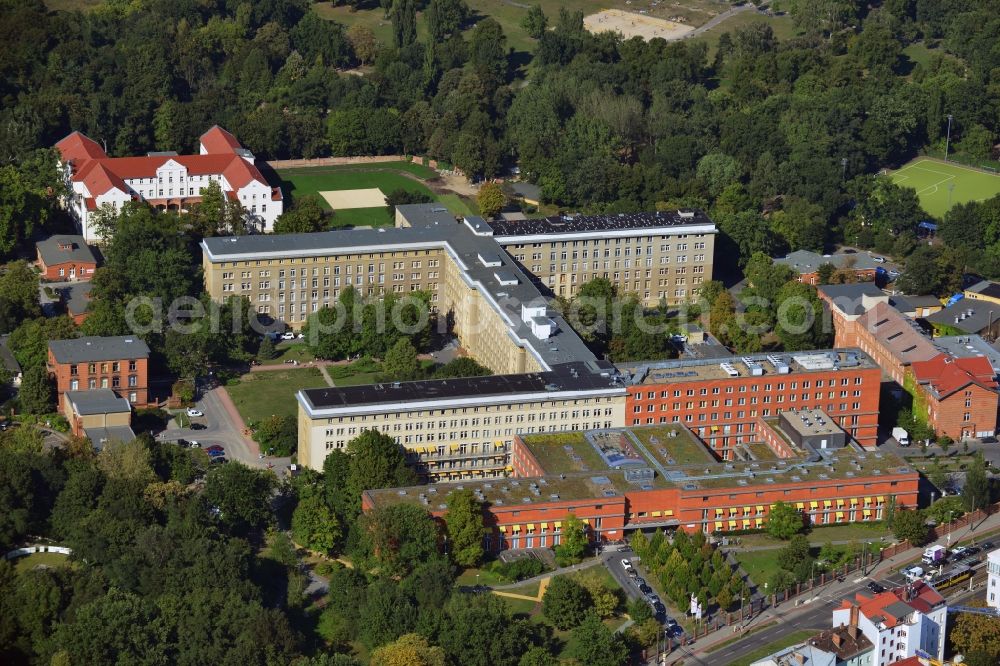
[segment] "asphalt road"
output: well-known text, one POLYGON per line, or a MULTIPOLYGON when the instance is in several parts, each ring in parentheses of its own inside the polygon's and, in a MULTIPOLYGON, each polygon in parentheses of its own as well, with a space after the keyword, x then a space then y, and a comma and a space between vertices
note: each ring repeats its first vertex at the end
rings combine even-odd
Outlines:
POLYGON ((194 417, 190 421, 206 426, 202 429, 180 428, 169 428, 161 433, 158 438, 163 441, 175 441, 179 439, 199 441, 203 448, 215 444, 221 445, 225 450, 227 459, 240 462, 248 466, 262 468, 272 465, 277 471, 286 468, 290 462, 290 458, 278 458, 268 457, 261 459, 251 451, 240 432, 240 424, 234 423, 217 393, 223 388, 217 388, 205 393, 195 406, 204 413, 204 417, 194 417))
MULTIPOLYGON (((754 633, 745 638, 699 658, 692 655, 685 659, 685 663, 710 664, 726 664, 744 657, 762 647, 780 640, 784 635, 800 630, 817 631, 831 627, 832 611, 845 599, 853 598, 856 593, 863 591, 870 594, 866 587, 872 579, 856 577, 841 584, 832 583, 814 597, 803 599, 808 609, 794 615, 782 618, 774 625, 754 633)), ((946 595, 949 604, 965 603, 985 589, 985 561, 967 560, 963 563, 972 565, 976 572, 973 579, 974 590, 970 592, 968 583, 952 589, 946 595)), ((899 587, 906 581, 899 572, 893 572, 889 575, 873 579, 887 588, 899 587)))

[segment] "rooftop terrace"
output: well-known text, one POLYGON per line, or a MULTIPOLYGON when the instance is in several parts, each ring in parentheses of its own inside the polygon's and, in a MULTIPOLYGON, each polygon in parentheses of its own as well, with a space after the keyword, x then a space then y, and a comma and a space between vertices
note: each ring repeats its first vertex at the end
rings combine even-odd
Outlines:
POLYGON ((645 385, 743 378, 758 376, 772 376, 779 378, 792 375, 855 368, 878 368, 877 364, 864 352, 858 349, 843 349, 789 353, 758 354, 739 357, 704 359, 685 359, 637 364, 618 364, 619 370, 631 376, 631 385, 645 385))

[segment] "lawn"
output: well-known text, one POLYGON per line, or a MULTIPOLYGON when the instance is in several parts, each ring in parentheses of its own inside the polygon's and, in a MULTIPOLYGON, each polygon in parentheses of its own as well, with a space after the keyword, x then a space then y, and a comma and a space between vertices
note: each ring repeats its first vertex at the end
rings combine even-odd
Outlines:
POLYGON ((739 550, 733 553, 744 570, 757 585, 762 587, 767 582, 780 570, 777 561, 779 550, 750 551, 739 550))
MULTIPOLYGON (((379 188, 386 195, 398 189, 424 194, 436 200, 434 193, 419 179, 424 180, 435 177, 435 172, 425 167, 407 162, 390 162, 376 164, 290 169, 277 171, 283 190, 293 199, 298 196, 336 190, 379 188)), ((353 226, 390 226, 394 222, 384 206, 334 210, 333 225, 338 227, 353 226)), ((332 210, 323 198, 319 197, 322 207, 327 210, 332 210)))
POLYGON ((35 553, 15 559, 15 567, 18 572, 24 572, 32 569, 37 566, 42 565, 49 567, 65 566, 69 564, 68 556, 59 553, 48 552, 44 553, 35 553))
POLYGON ((505 584, 509 581, 502 580, 490 570, 483 568, 471 567, 463 570, 456 580, 456 585, 463 586, 472 586, 478 584, 492 586, 505 584))
POLYGON ((327 371, 336 386, 350 386, 376 383, 381 373, 381 365, 372 359, 364 358, 347 365, 328 366, 327 371))
POLYGON ((926 157, 918 157, 889 175, 897 185, 915 189, 922 206, 929 214, 941 219, 953 204, 985 200, 1000 193, 1000 176, 960 165, 926 157))
MULTIPOLYGON (((815 527, 806 535, 812 545, 822 545, 827 542, 852 541, 877 541, 884 536, 889 542, 893 540, 891 532, 883 523, 866 524, 861 522, 849 524, 815 527)), ((767 546, 782 547, 788 542, 771 537, 765 533, 740 536, 740 547, 752 547, 767 546)))
POLYGON ((244 374, 237 383, 225 387, 245 422, 258 421, 273 415, 285 416, 295 418, 297 414, 297 403, 295 394, 299 389, 325 387, 326 383, 317 368, 299 368, 281 371, 268 371, 244 374))
POLYGON ((748 666, 754 662, 780 650, 805 641, 816 633, 815 631, 800 630, 784 635, 778 640, 762 647, 752 652, 741 659, 731 662, 730 666, 748 666))
POLYGON ((291 342, 277 345, 276 350, 278 354, 275 358, 261 362, 262 365, 275 365, 282 364, 287 360, 295 360, 301 363, 312 361, 315 357, 309 345, 302 342, 291 342))
POLYGON ((724 32, 732 33, 742 27, 765 23, 771 26, 774 34, 778 39, 783 41, 794 37, 799 33, 789 16, 768 16, 751 10, 733 16, 688 41, 702 41, 707 43, 709 47, 708 58, 711 63, 718 48, 719 39, 724 32))

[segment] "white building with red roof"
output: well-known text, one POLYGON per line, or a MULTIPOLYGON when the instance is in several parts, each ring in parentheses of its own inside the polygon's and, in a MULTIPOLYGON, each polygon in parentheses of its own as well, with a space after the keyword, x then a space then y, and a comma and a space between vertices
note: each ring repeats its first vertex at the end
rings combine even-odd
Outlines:
POLYGON ((200 153, 196 155, 178 155, 172 152, 151 153, 146 156, 110 158, 96 142, 79 132, 74 132, 55 144, 61 155, 60 166, 64 172, 71 195, 66 205, 78 222, 81 233, 88 241, 96 240, 90 225, 92 214, 105 204, 117 209, 130 200, 142 200, 159 209, 184 211, 201 200, 201 190, 214 180, 229 198, 240 203, 262 231, 269 231, 283 210, 283 200, 280 188, 270 186, 257 168, 253 154, 241 146, 232 134, 215 125, 200 137, 200 153))
POLYGON ((915 655, 918 649, 943 660, 944 654, 947 613, 947 606, 943 597, 930 585, 921 581, 873 595, 858 592, 854 600, 845 599, 840 606, 833 611, 833 626, 856 624, 873 646, 873 666, 886 666, 915 655))

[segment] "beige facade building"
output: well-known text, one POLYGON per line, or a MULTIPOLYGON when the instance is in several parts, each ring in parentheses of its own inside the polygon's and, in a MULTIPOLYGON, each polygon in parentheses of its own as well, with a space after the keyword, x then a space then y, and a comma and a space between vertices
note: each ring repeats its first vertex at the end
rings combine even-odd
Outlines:
POLYGON ((439 316, 451 320, 464 349, 496 376, 299 391, 299 462, 319 470, 326 456, 368 428, 391 434, 408 452, 415 467, 430 480, 505 476, 514 434, 612 427, 624 424, 626 389, 612 364, 598 360, 563 319, 548 309, 544 292, 570 297, 585 280, 608 276, 622 291, 635 292, 648 304, 685 301, 703 280, 710 279, 715 226, 701 212, 674 212, 488 223, 474 216, 459 222, 436 203, 397 206, 395 228, 346 230, 309 234, 206 238, 202 243, 206 289, 215 300, 232 295, 248 296, 258 311, 299 329, 313 312, 335 303, 348 284, 365 297, 426 291, 439 316), (536 254, 559 257, 551 261, 525 258, 536 254))
POLYGON ((545 291, 555 296, 570 298, 576 295, 580 285, 596 278, 607 278, 622 293, 636 294, 645 305, 656 305, 662 301, 675 305, 697 297, 702 284, 712 279, 716 226, 703 212, 690 210, 586 216, 567 216, 524 220, 483 222, 483 233, 489 233, 545 291))

